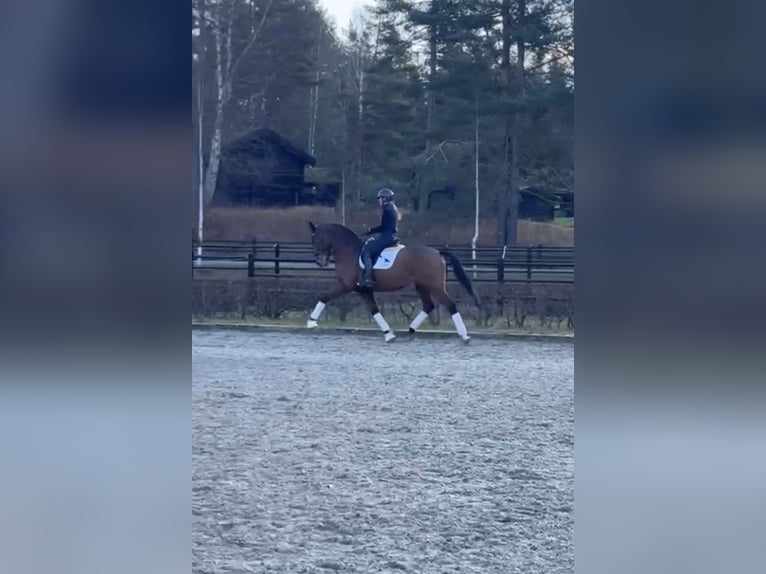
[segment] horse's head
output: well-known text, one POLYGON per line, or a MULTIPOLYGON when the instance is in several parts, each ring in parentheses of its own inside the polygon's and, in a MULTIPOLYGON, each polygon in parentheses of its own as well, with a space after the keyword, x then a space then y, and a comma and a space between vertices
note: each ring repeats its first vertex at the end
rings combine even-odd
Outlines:
POLYGON ((333 243, 331 238, 327 232, 327 226, 318 226, 309 220, 309 227, 311 231, 311 240, 316 262, 319 267, 327 267, 333 250, 333 243))

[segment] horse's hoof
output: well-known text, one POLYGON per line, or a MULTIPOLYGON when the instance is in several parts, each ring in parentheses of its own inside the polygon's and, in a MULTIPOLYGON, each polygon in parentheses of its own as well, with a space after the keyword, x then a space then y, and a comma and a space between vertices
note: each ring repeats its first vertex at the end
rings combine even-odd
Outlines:
POLYGON ((319 327, 317 321, 310 319, 307 322, 307 328, 311 329, 319 327))
POLYGON ((385 333, 384 336, 385 342, 390 342, 396 338, 396 337, 393 333, 389 332, 390 333, 385 333))
POLYGON ((471 339, 470 336, 464 336, 466 337, 462 338, 462 341, 466 344, 470 343, 471 339))

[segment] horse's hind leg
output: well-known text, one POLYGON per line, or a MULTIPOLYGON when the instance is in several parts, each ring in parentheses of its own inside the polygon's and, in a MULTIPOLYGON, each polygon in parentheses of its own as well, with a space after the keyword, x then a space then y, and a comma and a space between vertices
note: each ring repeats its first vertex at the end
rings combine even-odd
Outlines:
POLYGON ((389 342, 393 340, 395 336, 390 327, 378 309, 372 290, 364 290, 359 293, 367 305, 371 315, 383 332, 385 341, 389 342))
POLYGON ((463 341, 469 341, 470 339, 466 327, 454 301, 449 295, 445 289, 440 289, 434 293, 434 295, 438 302, 446 307, 451 316, 457 332, 463 341))
POLYGON ((416 284, 415 287, 417 292, 421 299, 422 305, 422 309, 416 316, 411 323, 409 328, 409 332, 411 335, 415 333, 433 310, 435 306, 430 293, 427 288, 420 284, 416 284))

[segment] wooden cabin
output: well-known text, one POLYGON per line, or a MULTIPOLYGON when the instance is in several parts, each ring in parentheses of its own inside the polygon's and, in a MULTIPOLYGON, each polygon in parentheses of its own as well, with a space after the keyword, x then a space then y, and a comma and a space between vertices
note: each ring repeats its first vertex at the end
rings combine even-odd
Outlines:
POLYGON ((261 128, 252 131, 226 144, 222 150, 222 158, 216 190, 212 203, 219 205, 248 205, 268 207, 284 207, 312 203, 309 196, 311 188, 306 183, 304 174, 306 166, 313 166, 317 162, 313 156, 298 148, 271 129, 261 128))

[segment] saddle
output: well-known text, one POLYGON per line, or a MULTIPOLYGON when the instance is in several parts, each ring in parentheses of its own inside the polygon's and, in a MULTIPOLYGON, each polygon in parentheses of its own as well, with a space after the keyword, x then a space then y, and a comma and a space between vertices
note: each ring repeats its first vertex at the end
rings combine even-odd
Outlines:
MULTIPOLYGON (((387 269, 391 268, 394 264, 398 254, 406 246, 397 242, 397 244, 383 249, 377 257, 373 257, 373 269, 376 270, 387 269)), ((361 255, 358 260, 359 267, 363 270, 364 266, 361 255)))

